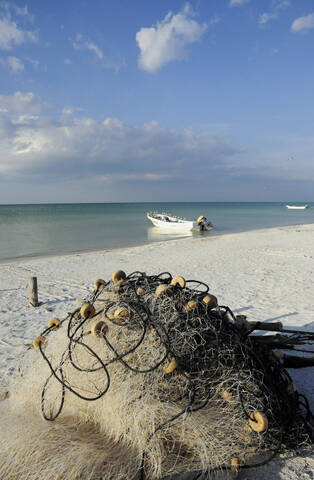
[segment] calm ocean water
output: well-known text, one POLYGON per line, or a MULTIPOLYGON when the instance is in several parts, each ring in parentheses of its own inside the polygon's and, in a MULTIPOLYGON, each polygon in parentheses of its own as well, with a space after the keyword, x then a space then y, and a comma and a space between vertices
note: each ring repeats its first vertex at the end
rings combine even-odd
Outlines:
POLYGON ((0 205, 0 261, 27 256, 45 255, 93 250, 105 250, 179 238, 187 235, 197 238, 201 235, 212 236, 263 228, 297 224, 314 223, 314 204, 308 210, 288 210, 283 203, 227 203, 132 203, 114 204, 110 203, 96 204, 51 204, 29 205, 0 205), (211 232, 180 234, 179 235, 164 233, 153 227, 146 217, 147 211, 161 211, 175 214, 190 219, 195 219, 200 215, 205 215, 215 226, 211 232))

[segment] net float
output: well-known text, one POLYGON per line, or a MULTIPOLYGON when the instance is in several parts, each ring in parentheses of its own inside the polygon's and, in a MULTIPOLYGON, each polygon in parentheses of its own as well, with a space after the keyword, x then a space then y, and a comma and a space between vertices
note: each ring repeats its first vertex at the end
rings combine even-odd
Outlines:
POLYGON ((90 303, 86 303, 84 304, 83 304, 80 310, 80 313, 81 317, 85 319, 93 317, 95 314, 95 310, 94 306, 90 303))
POLYGON ((47 341, 45 337, 43 336, 37 336, 33 341, 33 347, 37 350, 39 350, 41 345, 41 347, 42 349, 46 347, 47 343, 47 341))
POLYGON ((168 284, 162 284, 158 285, 155 291, 155 294, 158 299, 169 292, 169 288, 168 284))
POLYGON ((202 302, 206 304, 207 308, 211 309, 217 307, 218 303, 218 302, 217 298, 213 295, 211 294, 207 294, 204 298, 203 296, 202 302))
POLYGON ((191 300, 185 305, 184 310, 185 311, 189 311, 195 309, 197 306, 197 302, 193 300, 191 300))
POLYGON ((121 270, 116 270, 118 271, 113 272, 112 277, 112 281, 115 283, 120 280, 125 280, 126 278, 126 274, 125 272, 121 270))
POLYGON ((181 276, 176 276, 174 277, 173 277, 170 283, 173 286, 178 286, 182 288, 183 289, 185 287, 186 283, 185 279, 181 276))
POLYGON ((257 411, 250 413, 250 417, 249 424, 252 430, 253 430, 260 433, 264 431, 268 428, 268 420, 266 416, 263 412, 257 411))
POLYGON ((171 373, 177 368, 178 364, 176 358, 173 357, 170 362, 166 365, 164 367, 164 372, 167 374, 171 373))
POLYGON ((52 330, 56 331, 57 330, 61 327, 61 321, 57 318, 52 318, 48 323, 48 327, 52 330))
POLYGON ((98 290, 101 286, 105 284, 105 281, 102 279, 97 279, 94 283, 94 290, 98 290))
POLYGON ((94 322, 91 327, 91 333, 94 337, 99 338, 104 335, 108 332, 108 327, 105 322, 101 321, 96 321, 98 322, 94 322))

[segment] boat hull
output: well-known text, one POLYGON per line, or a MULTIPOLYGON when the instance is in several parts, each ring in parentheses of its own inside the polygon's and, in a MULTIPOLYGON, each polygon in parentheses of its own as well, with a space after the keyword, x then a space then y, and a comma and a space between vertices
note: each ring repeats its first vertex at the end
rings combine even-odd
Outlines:
POLYGON ((197 223, 192 221, 179 221, 175 222, 173 221, 169 221, 169 222, 152 217, 148 215, 147 214, 147 218, 152 222, 155 227, 168 230, 179 231, 190 231, 190 230, 198 228, 197 223))
POLYGON ((287 210, 288 209, 299 210, 303 210, 309 208, 309 206, 307 205, 298 206, 290 205, 286 205, 287 210))

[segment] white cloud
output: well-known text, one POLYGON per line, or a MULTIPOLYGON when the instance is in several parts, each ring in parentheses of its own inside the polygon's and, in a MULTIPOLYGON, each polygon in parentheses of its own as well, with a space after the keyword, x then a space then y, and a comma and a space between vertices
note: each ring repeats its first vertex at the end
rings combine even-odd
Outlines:
POLYGON ((9 69, 12 73, 18 73, 24 71, 25 67, 25 63, 26 61, 29 65, 30 63, 34 69, 37 69, 40 64, 40 62, 31 58, 27 57, 22 60, 14 56, 10 56, 6 58, 0 58, 0 65, 5 68, 9 69))
POLYGON ((221 20, 221 18, 217 16, 214 16, 214 18, 213 16, 209 22, 210 27, 211 26, 216 24, 220 22, 221 20))
POLYGON ((24 93, 18 91, 11 95, 6 96, 4 95, 0 95, 0 108, 8 112, 12 115, 25 113, 28 114, 37 114, 41 112, 43 108, 45 108, 49 105, 39 97, 30 92, 24 93))
POLYGON ((68 65, 72 64, 72 63, 71 59, 67 58, 64 60, 64 64, 68 65))
POLYGON ((249 2, 251 0, 230 0, 229 7, 233 7, 240 6, 244 4, 249 2))
POLYGON ((20 72, 24 70, 24 63, 18 58, 13 56, 9 56, 7 60, 10 69, 13 73, 17 73, 20 72))
POLYGON ((86 38, 81 34, 77 34, 75 39, 76 40, 72 42, 73 47, 77 50, 88 50, 95 54, 98 59, 103 60, 104 56, 103 52, 100 47, 93 42, 86 38))
POLYGON ((286 8, 290 6, 290 0, 276 0, 276 9, 282 9, 286 8))
POLYGON ((136 34, 136 41, 140 50, 139 63, 140 68, 152 73, 160 69, 169 62, 186 58, 185 46, 199 41, 207 28, 207 24, 201 24, 192 18, 194 14, 188 3, 184 8, 180 13, 176 14, 169 12, 163 20, 152 27, 147 28, 143 27, 136 34))
POLYGON ((28 13, 27 7, 21 8, 8 3, 9 2, 5 2, 0 4, 0 49, 8 51, 13 49, 14 47, 22 44, 28 42, 34 42, 38 41, 37 34, 35 31, 28 30, 24 29, 18 25, 17 20, 12 20, 11 9, 16 15, 31 18, 28 13))
POLYGON ((6 58, 0 58, 0 66, 7 69, 12 73, 18 73, 24 70, 24 64, 21 60, 16 57, 12 56, 10 56, 6 58))
POLYGON ((12 10, 16 15, 28 17, 32 22, 32 17, 29 13, 28 11, 28 7, 25 5, 24 7, 20 7, 16 5, 9 2, 3 1, 5 2, 0 2, 0 8, 4 10, 8 16, 12 10))
MULTIPOLYGON (((103 51, 96 43, 92 42, 89 38, 85 37, 81 34, 77 34, 74 41, 71 40, 73 48, 77 50, 86 50, 90 52, 96 56, 96 57, 101 63, 103 67, 114 70, 117 73, 121 68, 126 66, 126 63, 124 59, 114 58, 109 57, 105 55, 103 51)), ((70 59, 66 59, 64 63, 68 64, 72 63, 70 59)))
POLYGON ((64 107, 62 110, 62 114, 65 115, 73 115, 74 113, 83 111, 83 109, 78 107, 64 107))
POLYGON ((259 16, 259 18, 258 23, 262 25, 267 23, 268 21, 273 20, 278 18, 278 14, 276 13, 267 13, 265 12, 259 16))
POLYGON ((294 20, 291 26, 291 31, 294 32, 300 32, 309 30, 314 28, 314 13, 311 13, 306 16, 300 17, 294 20))
POLYGON ((38 60, 35 60, 29 57, 25 58, 26 59, 24 60, 28 62, 36 69, 39 67, 40 63, 38 60))
POLYGON ((265 25, 267 23, 271 20, 275 20, 275 19, 279 18, 279 13, 284 9, 290 6, 290 1, 288 0, 272 0, 271 10, 270 12, 266 12, 259 15, 258 23, 261 25, 265 25))

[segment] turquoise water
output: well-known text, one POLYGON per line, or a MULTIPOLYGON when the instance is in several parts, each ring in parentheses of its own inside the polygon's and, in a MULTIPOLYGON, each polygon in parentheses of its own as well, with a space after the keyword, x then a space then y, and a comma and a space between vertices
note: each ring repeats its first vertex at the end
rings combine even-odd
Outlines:
POLYGON ((96 204, 51 204, 29 205, 0 205, 0 261, 27 256, 45 255, 94 250, 105 250, 154 242, 189 236, 197 238, 201 235, 210 236, 287 225, 314 223, 314 204, 308 210, 288 210, 283 203, 241 203, 226 202, 222 203, 132 203, 114 204, 110 203, 96 204), (188 219, 194 219, 203 214, 215 225, 211 232, 196 232, 185 234, 163 233, 151 225, 146 216, 147 211, 162 211, 179 215, 188 219))

